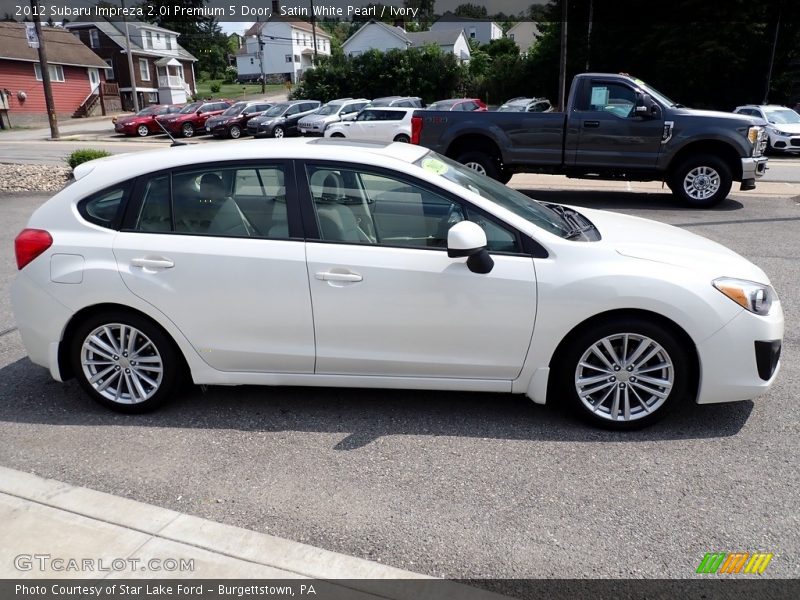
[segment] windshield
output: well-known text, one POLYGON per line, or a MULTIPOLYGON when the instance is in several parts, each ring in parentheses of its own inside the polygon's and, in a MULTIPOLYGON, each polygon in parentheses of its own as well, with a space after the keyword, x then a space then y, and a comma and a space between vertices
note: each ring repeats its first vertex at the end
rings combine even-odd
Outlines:
POLYGON ((655 99, 656 101, 669 107, 683 107, 683 105, 677 103, 653 88, 641 80, 637 79, 633 79, 640 87, 645 92, 655 99))
POLYGON ((269 117, 274 117, 281 116, 285 112, 288 107, 288 104, 277 104, 265 112, 262 116, 269 117))
POLYGON ((145 108, 136 113, 136 116, 147 116, 151 115, 158 114, 165 109, 165 107, 159 106, 152 106, 145 108))
POLYGON ((330 115, 337 114, 340 109, 342 105, 336 104, 337 105, 327 104, 317 111, 315 114, 320 115, 330 115))
POLYGON ((180 114, 187 114, 195 112, 202 104, 201 102, 195 102, 187 105, 180 110, 180 114))
POLYGON ((523 112, 526 105, 522 104, 506 104, 501 106, 498 110, 498 112, 523 112))
POLYGON ((437 174, 448 180, 497 204, 537 226, 553 234, 563 238, 571 237, 572 228, 558 213, 537 201, 490 178, 479 174, 459 163, 433 152, 429 152, 413 163, 431 173, 437 174))
POLYGON ((221 116, 235 116, 240 114, 244 110, 248 103, 236 103, 224 111, 221 116))
POLYGON ((789 109, 777 109, 769 110, 765 109, 764 112, 768 121, 774 124, 795 124, 800 123, 800 115, 793 110, 789 109))
POLYGON ((444 101, 442 102, 435 102, 428 107, 429 110, 450 110, 455 103, 451 101, 444 101))

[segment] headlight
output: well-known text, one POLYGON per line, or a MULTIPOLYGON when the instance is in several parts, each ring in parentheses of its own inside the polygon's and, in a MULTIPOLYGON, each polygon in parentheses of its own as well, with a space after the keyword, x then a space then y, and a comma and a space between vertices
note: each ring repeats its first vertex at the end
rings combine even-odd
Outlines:
POLYGON ((775 128, 773 128, 773 131, 776 135, 788 137, 792 135, 790 132, 785 132, 775 128))
POLYGON ((716 279, 711 284, 729 298, 741 306, 749 311, 759 315, 768 315, 773 301, 776 295, 773 288, 771 286, 750 281, 725 277, 716 279))
POLYGON ((758 126, 751 126, 748 131, 748 140, 754 145, 758 142, 759 138, 759 133, 761 132, 762 128, 758 126))

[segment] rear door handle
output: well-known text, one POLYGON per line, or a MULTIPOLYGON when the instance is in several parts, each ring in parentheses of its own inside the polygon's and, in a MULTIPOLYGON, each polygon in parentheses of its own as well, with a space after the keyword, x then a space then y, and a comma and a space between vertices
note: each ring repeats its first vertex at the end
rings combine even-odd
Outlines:
POLYGON ((583 124, 584 128, 599 128, 600 124, 600 122, 595 120, 591 120, 587 121, 584 121, 583 124))
POLYGON ((364 279, 360 274, 352 273, 333 272, 327 271, 329 272, 317 272, 315 275, 316 279, 324 281, 360 282, 364 279))
POLYGON ((135 258, 131 260, 131 266, 154 270, 166 269, 174 267, 174 262, 171 260, 163 258, 148 258, 143 257, 139 258, 135 258))

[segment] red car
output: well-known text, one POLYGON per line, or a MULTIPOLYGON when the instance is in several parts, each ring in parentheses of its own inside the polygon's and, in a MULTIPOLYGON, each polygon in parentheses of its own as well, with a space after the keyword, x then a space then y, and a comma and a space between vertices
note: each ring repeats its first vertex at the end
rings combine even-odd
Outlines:
POLYGON ((196 133, 205 133, 205 123, 211 117, 220 114, 230 107, 230 102, 224 101, 214 101, 204 102, 198 101, 186 105, 177 114, 165 115, 157 117, 158 122, 162 124, 171 134, 186 137, 191 137, 196 133))
POLYGON ((116 117, 111 121, 114 123, 116 133, 128 136, 137 135, 141 137, 145 137, 152 133, 164 133, 155 121, 157 116, 172 114, 177 113, 181 110, 181 105, 151 105, 132 115, 116 117))
POLYGON ((452 99, 437 101, 427 107, 428 110, 451 111, 487 111, 488 109, 487 105, 482 100, 475 98, 460 98, 458 99, 452 99))

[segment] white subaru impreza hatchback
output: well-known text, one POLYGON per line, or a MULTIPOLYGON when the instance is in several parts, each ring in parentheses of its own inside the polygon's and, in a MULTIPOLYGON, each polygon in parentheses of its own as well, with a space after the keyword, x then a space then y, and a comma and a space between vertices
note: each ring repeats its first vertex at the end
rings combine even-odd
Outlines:
POLYGON ((35 211, 15 245, 19 273, 12 290, 13 309, 29 357, 61 381, 75 376, 90 396, 108 407, 131 413, 152 409, 172 396, 185 375, 197 384, 301 385, 526 393, 534 402, 564 401, 595 424, 619 428, 640 427, 653 421, 688 397, 701 404, 749 399, 767 391, 778 373, 783 324, 781 305, 764 271, 725 247, 668 225, 601 211, 541 203, 417 145, 298 139, 176 148, 94 160, 75 169, 75 181, 35 211))

